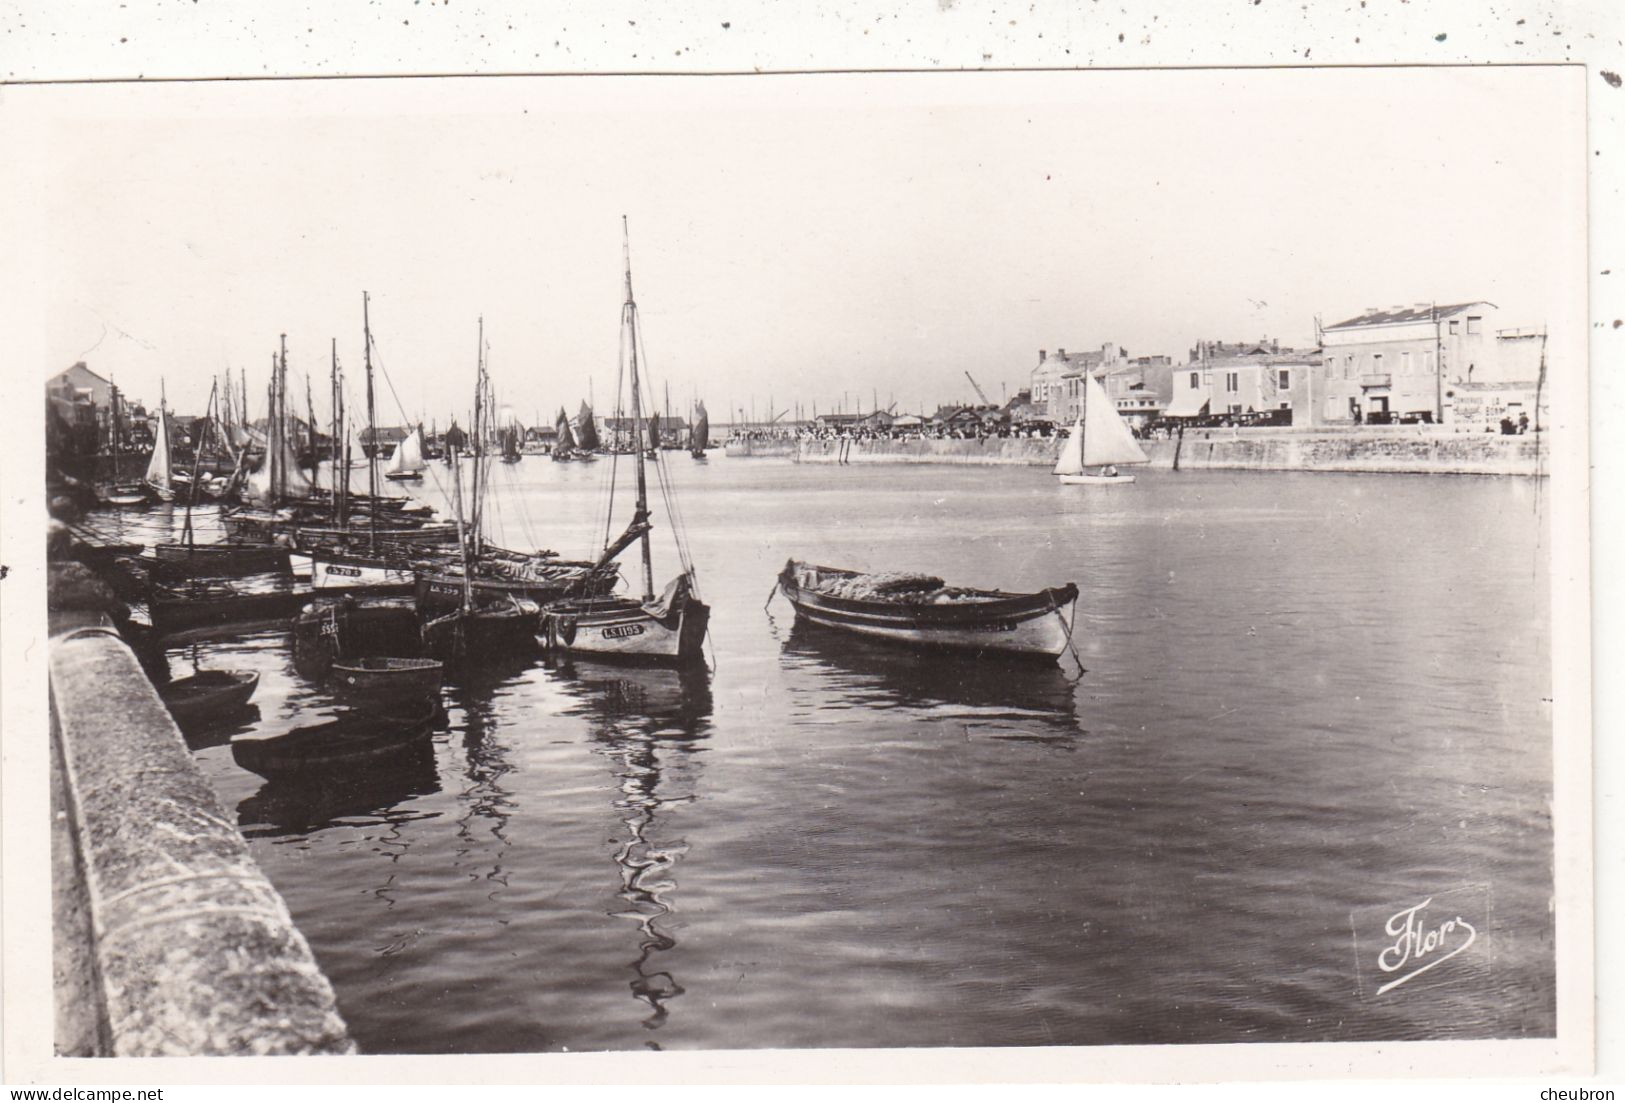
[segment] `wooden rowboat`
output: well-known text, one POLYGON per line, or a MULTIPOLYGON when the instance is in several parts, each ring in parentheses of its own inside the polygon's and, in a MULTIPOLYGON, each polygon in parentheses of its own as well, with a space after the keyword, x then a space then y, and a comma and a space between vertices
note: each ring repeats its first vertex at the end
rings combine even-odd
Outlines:
POLYGON ((259 674, 254 672, 210 670, 199 672, 189 677, 170 682, 159 688, 160 695, 178 726, 184 730, 204 726, 217 719, 228 718, 246 706, 256 689, 259 681, 259 674))
POLYGON ((332 664, 331 681, 334 688, 340 695, 359 701, 365 701, 397 709, 401 706, 415 707, 418 702, 438 695, 442 685, 443 663, 432 659, 374 656, 332 664))
POLYGON ((153 548, 156 558, 181 569, 193 576, 231 577, 272 572, 289 573, 289 551, 284 548, 268 545, 222 543, 212 544, 160 543, 153 548))
POLYGON ((244 734, 233 737, 231 744, 232 756, 240 767, 267 778, 310 777, 334 774, 370 773, 415 761, 432 739, 433 723, 439 712, 438 702, 423 703, 411 716, 382 717, 353 713, 335 720, 275 735, 244 734))
POLYGON ((877 576, 851 570, 813 565, 790 560, 779 576, 777 587, 793 605, 798 619, 884 641, 924 649, 944 649, 993 656, 1056 659, 1070 646, 1071 614, 1079 593, 1075 583, 1027 594, 949 587, 939 579, 922 576, 877 576))

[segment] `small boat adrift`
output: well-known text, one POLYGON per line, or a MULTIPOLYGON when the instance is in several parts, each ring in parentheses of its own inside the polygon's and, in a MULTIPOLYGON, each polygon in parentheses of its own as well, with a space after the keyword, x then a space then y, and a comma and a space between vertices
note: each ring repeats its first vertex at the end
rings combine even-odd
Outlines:
POLYGON ((332 664, 330 680, 332 688, 338 695, 355 702, 393 711, 416 707, 419 702, 440 696, 444 665, 434 659, 370 656, 332 664))
POLYGON ((1028 594, 947 586, 941 578, 917 574, 874 574, 789 561, 779 576, 777 585, 794 607, 797 617, 821 626, 919 648, 966 651, 987 655, 1056 659, 1070 646, 1072 614, 1079 592, 1073 583, 1028 594))
POLYGON ((245 708, 256 689, 259 681, 259 673, 209 669, 159 687, 159 693, 179 728, 185 731, 203 728, 214 722, 231 718, 245 708))
POLYGON ((233 758, 239 766, 268 779, 370 773, 413 762, 431 745, 434 722, 439 714, 438 701, 420 704, 410 715, 378 716, 356 712, 326 723, 300 728, 281 734, 250 734, 234 736, 230 744, 233 758))

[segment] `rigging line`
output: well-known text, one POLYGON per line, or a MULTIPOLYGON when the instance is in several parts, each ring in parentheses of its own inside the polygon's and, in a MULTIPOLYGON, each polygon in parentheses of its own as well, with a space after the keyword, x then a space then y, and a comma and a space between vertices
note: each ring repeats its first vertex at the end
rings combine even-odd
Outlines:
MULTIPOLYGON (((383 363, 376 336, 369 333, 367 337, 373 356, 374 367, 381 373, 392 397, 396 403, 398 411, 405 422, 412 423, 403 403, 393 385, 393 381, 383 363)), ((426 465, 426 470, 443 498, 449 497, 447 486, 441 482, 439 476, 430 465, 426 465)), ((373 447, 377 449, 377 442, 373 441, 373 447)))
MULTIPOLYGON (((686 522, 679 509, 674 489, 670 480, 669 466, 659 448, 655 445, 654 449, 657 480, 660 485, 680 564, 687 575, 694 576, 692 559, 687 546, 686 522)), ((640 329, 634 335, 640 355, 644 378, 648 383, 650 392, 654 393, 652 374, 642 333, 640 329)))

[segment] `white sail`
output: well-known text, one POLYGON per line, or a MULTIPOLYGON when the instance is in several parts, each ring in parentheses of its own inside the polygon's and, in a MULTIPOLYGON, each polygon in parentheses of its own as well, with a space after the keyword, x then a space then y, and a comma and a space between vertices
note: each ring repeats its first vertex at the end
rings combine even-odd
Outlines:
POLYGON ((172 490, 170 446, 167 412, 161 410, 158 422, 156 439, 145 477, 147 484, 162 492, 172 490))
MULTIPOLYGON (((282 442, 282 461, 287 498, 307 497, 315 488, 309 472, 299 466, 297 455, 287 441, 282 442)), ((270 457, 268 453, 260 462, 258 469, 251 473, 246 481, 246 497, 252 504, 273 508, 280 505, 272 491, 270 457)))
POLYGON ((409 435, 397 445, 386 467, 386 474, 414 474, 422 472, 425 468, 421 427, 415 427, 409 435))
POLYGON ((1111 400, 1091 373, 1084 372, 1086 393, 1082 431, 1082 447, 1081 466, 1086 468, 1107 465, 1145 463, 1150 461, 1111 400))
POLYGON ((1084 469, 1082 459, 1082 419, 1075 421, 1065 441, 1053 473, 1057 475, 1075 475, 1083 473, 1084 469))

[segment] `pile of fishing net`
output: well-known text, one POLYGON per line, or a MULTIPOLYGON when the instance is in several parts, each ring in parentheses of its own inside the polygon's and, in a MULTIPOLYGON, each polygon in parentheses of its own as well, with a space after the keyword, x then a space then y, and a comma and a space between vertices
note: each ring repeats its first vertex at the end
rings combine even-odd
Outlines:
POLYGON ((941 604, 958 601, 987 599, 975 592, 946 587, 944 580, 935 576, 911 572, 887 572, 853 575, 823 575, 807 569, 798 581, 800 585, 826 595, 853 600, 888 602, 902 604, 941 604))

